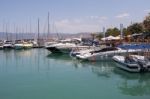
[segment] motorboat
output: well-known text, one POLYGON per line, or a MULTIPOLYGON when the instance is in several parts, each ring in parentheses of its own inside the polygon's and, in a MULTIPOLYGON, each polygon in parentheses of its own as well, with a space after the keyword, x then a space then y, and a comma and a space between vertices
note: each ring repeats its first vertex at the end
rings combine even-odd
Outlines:
POLYGON ((150 71, 150 58, 144 56, 136 55, 129 55, 125 56, 114 56, 112 59, 116 62, 116 66, 124 70, 131 72, 145 72, 150 71))
POLYGON ((19 40, 16 40, 14 46, 15 49, 23 49, 24 47, 23 41, 19 40))
POLYGON ((34 40, 31 42, 33 44, 33 48, 35 48, 39 47, 38 41, 34 40))
POLYGON ((103 60, 112 58, 114 55, 119 55, 117 54, 121 55, 119 54, 124 54, 128 52, 129 53, 136 52, 139 50, 127 50, 115 47, 105 47, 107 48, 103 48, 99 50, 90 51, 85 53, 81 53, 81 54, 75 56, 79 59, 93 61, 103 60))
POLYGON ((25 41, 24 43, 23 41, 23 47, 24 49, 28 49, 33 47, 33 44, 30 42, 25 41))
POLYGON ((53 53, 65 53, 69 54, 72 50, 72 49, 79 48, 77 49, 82 49, 89 48, 89 46, 82 45, 81 41, 77 39, 74 39, 70 40, 62 40, 57 43, 51 44, 48 45, 47 43, 47 46, 44 47, 53 53))
POLYGON ((48 44, 50 45, 46 46, 46 50, 47 49, 53 53, 69 53, 71 51, 71 47, 76 45, 72 43, 57 43, 55 44, 48 44))
POLYGON ((11 41, 5 41, 3 45, 4 50, 5 49, 9 49, 13 48, 13 42, 11 41))
POLYGON ((71 58, 72 57, 76 57, 76 55, 79 55, 82 54, 80 55, 88 53, 92 51, 97 51, 101 49, 102 48, 104 47, 102 46, 97 46, 99 47, 95 46, 89 46, 89 47, 84 49, 80 49, 77 47, 73 49, 72 50, 70 53, 71 58))

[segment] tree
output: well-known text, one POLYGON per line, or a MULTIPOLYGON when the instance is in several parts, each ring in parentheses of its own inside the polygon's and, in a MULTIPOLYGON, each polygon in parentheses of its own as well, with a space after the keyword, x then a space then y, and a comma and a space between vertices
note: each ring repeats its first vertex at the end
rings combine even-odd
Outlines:
POLYGON ((114 28, 113 31, 113 36, 117 36, 120 35, 120 30, 118 28, 114 28))
POLYGON ((128 32, 127 28, 123 28, 123 36, 132 35, 128 32))
POLYGON ((144 32, 143 31, 143 27, 141 23, 135 23, 127 27, 127 30, 129 34, 140 33, 144 32))
POLYGON ((150 12, 149 15, 145 17, 145 20, 143 22, 144 28, 146 32, 150 32, 150 12))
POLYGON ((112 35, 113 36, 118 36, 120 33, 119 29, 115 27, 116 28, 108 28, 106 31, 106 36, 112 35))

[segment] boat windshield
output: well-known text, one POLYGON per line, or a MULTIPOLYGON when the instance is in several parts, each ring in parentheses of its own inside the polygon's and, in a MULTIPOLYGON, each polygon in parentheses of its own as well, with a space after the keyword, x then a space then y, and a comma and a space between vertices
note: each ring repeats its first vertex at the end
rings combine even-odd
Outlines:
POLYGON ((129 56, 125 56, 125 63, 136 63, 135 57, 129 56))
POLYGON ((6 41, 5 44, 12 44, 12 41, 6 41))

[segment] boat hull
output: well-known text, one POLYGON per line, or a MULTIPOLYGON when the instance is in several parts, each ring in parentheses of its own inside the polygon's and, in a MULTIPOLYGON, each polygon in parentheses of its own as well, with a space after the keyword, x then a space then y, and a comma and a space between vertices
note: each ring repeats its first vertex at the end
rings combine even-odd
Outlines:
POLYGON ((55 47, 46 47, 46 49, 50 51, 52 53, 62 53, 60 50, 55 47))
POLYGON ((23 48, 25 49, 29 49, 33 47, 33 44, 23 44, 23 48))
POLYGON ((109 59, 116 55, 125 55, 127 52, 130 53, 138 52, 138 49, 137 51, 133 50, 127 50, 129 51, 125 50, 117 50, 115 51, 109 51, 105 52, 93 53, 89 52, 82 55, 83 54, 79 55, 77 55, 75 56, 79 59, 92 61, 96 61, 109 59))
POLYGON ((15 49, 19 50, 24 48, 23 45, 24 44, 15 44, 14 46, 14 50, 15 49))
POLYGON ((0 46, 0 50, 4 49, 3 48, 3 46, 0 46))
POLYGON ((5 45, 4 44, 3 49, 12 49, 14 47, 11 45, 5 45))
POLYGON ((113 59, 115 62, 117 67, 121 69, 126 71, 135 73, 140 72, 145 72, 150 71, 150 66, 147 66, 147 68, 141 68, 139 64, 137 63, 127 63, 123 60, 117 59, 114 55, 113 59))

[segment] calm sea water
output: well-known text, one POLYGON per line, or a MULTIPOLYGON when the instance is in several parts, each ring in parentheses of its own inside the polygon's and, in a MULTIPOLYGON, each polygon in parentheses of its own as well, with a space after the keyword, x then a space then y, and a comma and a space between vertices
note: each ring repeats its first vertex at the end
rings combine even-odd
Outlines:
POLYGON ((150 73, 142 74, 134 74, 123 71, 115 67, 115 63, 111 61, 97 62, 82 62, 72 59, 66 55, 51 55, 47 50, 43 49, 33 49, 29 50, 23 50, 17 51, 13 50, 7 51, 0 50, 0 99, 150 99, 150 73))

